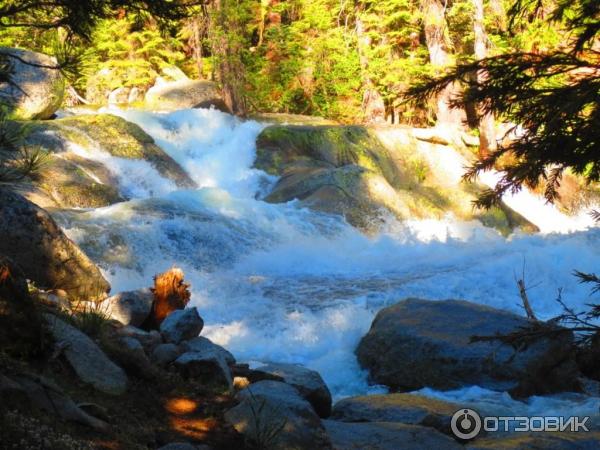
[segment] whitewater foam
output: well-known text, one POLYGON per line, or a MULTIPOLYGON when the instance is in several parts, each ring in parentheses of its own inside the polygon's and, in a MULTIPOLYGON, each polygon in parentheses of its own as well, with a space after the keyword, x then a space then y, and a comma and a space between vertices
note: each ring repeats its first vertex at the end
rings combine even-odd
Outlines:
MULTIPOLYGON (((379 309, 410 295, 430 299, 461 298, 521 313, 515 280, 524 270, 532 306, 540 318, 547 319, 561 312, 555 300, 558 289, 563 287, 563 298, 578 309, 591 300, 587 288, 578 284, 571 274, 572 270, 594 271, 600 264, 598 228, 564 234, 512 235, 507 239, 476 222, 461 223, 452 219, 398 222, 390 218, 377 236, 365 236, 338 217, 306 210, 296 202, 274 205, 258 200, 266 187, 275 179, 251 167, 255 157, 255 140, 264 125, 250 121, 245 122, 215 110, 189 110, 166 114, 110 109, 114 113, 140 125, 172 157, 181 164, 200 187, 194 190, 160 189, 134 189, 131 184, 142 183, 139 177, 119 168, 123 162, 103 156, 103 162, 120 178, 122 188, 134 193, 133 200, 104 208, 65 215, 60 219, 67 232, 99 263, 115 292, 147 286, 154 274, 175 265, 182 266, 193 288, 192 304, 198 306, 207 325, 203 334, 231 350, 240 361, 276 361, 301 363, 322 373, 335 398, 381 391, 380 387, 368 386, 366 373, 359 368, 353 351, 379 309)), ((560 230, 576 230, 566 218, 560 230)), ((160 176, 152 173, 153 182, 160 183, 160 176)))

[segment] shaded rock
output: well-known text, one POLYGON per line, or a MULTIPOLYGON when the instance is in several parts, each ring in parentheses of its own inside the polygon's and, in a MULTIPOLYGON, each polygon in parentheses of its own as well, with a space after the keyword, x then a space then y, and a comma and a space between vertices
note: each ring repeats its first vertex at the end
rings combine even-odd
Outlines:
POLYGON ((347 422, 398 422, 413 425, 421 425, 435 428, 443 433, 451 435, 450 422, 453 414, 460 409, 460 405, 412 394, 395 393, 391 394, 371 395, 347 398, 341 400, 334 405, 331 418, 337 420, 347 422))
POLYGON ((498 434, 488 437, 477 439, 466 446, 466 450, 536 450, 540 449, 549 450, 593 450, 597 449, 600 443, 600 432, 594 431, 589 432, 527 433, 498 434))
POLYGON ((151 354, 151 358, 153 362, 160 366, 166 366, 174 361, 185 352, 180 346, 172 343, 164 343, 166 344, 161 344, 155 347, 151 354))
POLYGON ((218 109, 228 111, 226 107, 217 84, 209 81, 180 79, 179 81, 158 83, 147 91, 145 98, 145 102, 147 107, 158 110, 169 111, 190 108, 209 108, 212 106, 218 109))
POLYGON ((48 213, 28 201, 18 194, 4 188, 0 188, 0 253, 9 257, 22 269, 26 277, 32 280, 40 287, 60 288, 66 291, 71 299, 87 299, 103 297, 110 290, 110 286, 93 262, 71 241, 65 235, 48 213))
POLYGON ((335 450, 357 450, 361 449, 378 450, 419 450, 442 449, 447 450, 464 448, 451 438, 426 427, 390 422, 360 423, 350 423, 325 420, 323 422, 335 450))
POLYGON ((108 394, 119 395, 125 392, 127 387, 127 378, 123 370, 112 362, 96 344, 87 335, 53 315, 47 314, 45 316, 49 331, 57 342, 63 342, 67 344, 63 352, 64 356, 82 381, 91 385, 98 390, 108 394))
POLYGON ((49 119, 60 107, 64 98, 65 82, 59 70, 37 66, 47 66, 54 67, 57 63, 56 59, 40 53, 19 49, 0 47, 0 57, 12 67, 11 78, 14 85, 4 82, 0 84, 0 99, 9 106, 11 116, 16 119, 28 120, 33 119, 49 119))
POLYGON ((149 332, 145 331, 133 326, 129 325, 129 326, 120 327, 116 330, 116 334, 120 336, 130 337, 134 338, 140 342, 148 353, 151 353, 154 348, 162 343, 162 338, 159 332, 155 330, 149 332))
POLYGON ((208 383, 213 383, 230 389, 234 386, 231 372, 222 354, 216 351, 212 350, 201 353, 191 352, 184 353, 175 360, 174 364, 182 375, 187 378, 197 378, 208 383))
POLYGON ((74 143, 86 149, 100 148, 113 156, 126 159, 135 159, 148 161, 162 176, 173 181, 180 187, 195 187, 195 183, 183 169, 171 157, 155 144, 154 140, 137 125, 117 116, 109 114, 82 114, 49 121, 30 123, 31 132, 27 137, 27 143, 31 145, 41 145, 52 152, 59 153, 69 151, 69 143, 74 143))
POLYGON ((21 385, 0 373, 0 412, 24 407, 30 402, 26 391, 21 385))
POLYGON ((229 423, 250 442, 260 447, 278 450, 299 449, 314 450, 331 448, 329 438, 319 418, 310 404, 300 396, 297 390, 288 384, 274 381, 261 381, 239 392, 237 396, 241 403, 225 413, 225 420, 229 423))
POLYGON ((178 344, 185 340, 188 340, 198 336, 203 329, 204 323, 196 308, 194 307, 174 311, 168 315, 160 325, 160 331, 165 341, 178 344))
POLYGON ((19 358, 27 358, 38 357, 44 350, 44 333, 42 321, 38 308, 30 296, 26 278, 22 271, 8 258, 0 254, 0 346, 3 354, 19 358))
POLYGON ((508 390, 517 397, 578 389, 578 372, 573 359, 573 334, 564 328, 550 339, 543 339, 518 352, 511 347, 494 342, 469 343, 472 336, 491 336, 513 332, 529 324, 527 320, 509 312, 458 300, 433 301, 408 299, 379 311, 367 335, 363 337, 356 351, 359 363, 370 371, 371 380, 399 390, 415 390, 426 386, 441 389, 450 389, 466 385, 477 385, 491 389, 508 390))
POLYGON ((103 341, 103 348, 107 353, 109 357, 129 374, 145 379, 150 380, 156 378, 158 374, 157 368, 150 362, 142 345, 138 339, 131 337, 124 337, 116 338, 112 336, 103 341))
POLYGON ((131 291, 121 292, 105 300, 108 306, 108 313, 112 319, 117 320, 125 325, 131 325, 137 327, 141 325, 149 316, 154 298, 152 291, 148 288, 131 291))
POLYGON ((317 413, 321 417, 327 417, 330 415, 332 402, 331 394, 327 386, 318 372, 306 368, 300 365, 293 364, 273 363, 269 363, 265 365, 258 367, 257 370, 273 374, 282 377, 284 382, 291 385, 297 389, 301 396, 311 403, 317 413))
POLYGON ((198 336, 194 338, 182 342, 182 345, 185 350, 190 352, 203 353, 207 352, 212 353, 214 352, 220 354, 228 365, 232 365, 236 363, 234 356, 227 350, 221 346, 215 344, 209 339, 202 336, 198 336))
POLYGON ((22 388, 26 393, 29 400, 35 407, 57 415, 64 420, 76 422, 86 425, 96 430, 104 432, 108 430, 108 424, 101 420, 92 416, 79 407, 54 383, 47 378, 31 374, 21 374, 15 380, 22 388))

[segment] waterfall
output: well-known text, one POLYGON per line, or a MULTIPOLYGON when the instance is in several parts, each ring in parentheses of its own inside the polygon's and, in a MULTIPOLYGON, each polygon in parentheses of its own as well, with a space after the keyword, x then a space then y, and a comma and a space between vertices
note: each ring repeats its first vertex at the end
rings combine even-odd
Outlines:
MULTIPOLYGON (((436 299, 456 298, 474 301, 522 314, 515 277, 525 273, 531 304, 539 318, 547 319, 561 312, 554 300, 560 287, 565 301, 577 308, 591 301, 587 287, 579 285, 571 274, 574 269, 593 272, 600 268, 600 232, 581 219, 570 219, 528 192, 507 199, 508 204, 538 225, 549 224, 537 236, 516 233, 506 238, 476 222, 459 222, 453 219, 399 222, 390 217, 377 236, 365 236, 339 217, 311 211, 294 202, 273 205, 260 200, 277 179, 252 167, 255 156, 255 139, 265 125, 212 110, 184 110, 166 114, 113 109, 109 111, 141 126, 197 183, 198 189, 178 189, 149 168, 145 161, 123 161, 103 153, 102 149, 86 150, 87 157, 99 159, 114 173, 129 201, 94 210, 66 213, 59 218, 68 235, 79 243, 99 264, 116 292, 150 285, 153 275, 174 265, 182 267, 192 286, 192 304, 198 307, 207 325, 203 334, 231 350, 239 360, 253 363, 268 360, 301 363, 320 372, 336 398, 379 391, 383 388, 368 385, 366 373, 360 369, 352 352, 379 309, 408 296, 436 299)), ((462 167, 451 152, 445 157, 454 158, 456 171, 462 167)))

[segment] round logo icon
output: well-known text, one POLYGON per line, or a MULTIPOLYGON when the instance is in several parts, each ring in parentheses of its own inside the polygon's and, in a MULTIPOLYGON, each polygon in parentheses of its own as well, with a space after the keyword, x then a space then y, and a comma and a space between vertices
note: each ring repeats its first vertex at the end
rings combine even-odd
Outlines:
POLYGON ((475 411, 471 409, 460 409, 453 414, 451 421, 451 429, 455 436, 461 439, 467 440, 472 439, 478 435, 482 427, 482 423, 481 416, 475 411))

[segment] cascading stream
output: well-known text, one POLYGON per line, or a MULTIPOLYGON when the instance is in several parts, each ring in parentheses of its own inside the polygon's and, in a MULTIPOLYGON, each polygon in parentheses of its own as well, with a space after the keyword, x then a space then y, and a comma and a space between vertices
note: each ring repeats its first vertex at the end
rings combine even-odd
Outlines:
MULTIPOLYGON (((455 298, 469 300, 521 313, 515 279, 524 269, 532 306, 540 318, 549 318, 561 312, 555 300, 558 288, 563 288, 563 299, 578 308, 591 301, 587 287, 579 285, 571 274, 573 269, 592 272, 600 268, 600 231, 595 228, 586 229, 566 216, 559 217, 566 234, 513 235, 506 239, 476 222, 462 223, 449 219, 400 223, 390 218, 377 236, 366 237, 339 218, 301 208, 297 202, 274 205, 259 200, 276 179, 252 167, 255 156, 255 140, 264 125, 250 121, 244 122, 215 110, 185 110, 167 114, 110 109, 110 111, 140 125, 199 184, 196 190, 179 190, 155 172, 136 171, 135 165, 148 167, 144 161, 130 161, 125 171, 122 161, 97 150, 86 156, 100 159, 119 178, 122 190, 132 200, 101 209, 66 213, 59 219, 67 232, 100 264, 115 292, 148 286, 154 274, 175 265, 181 266, 193 288, 192 303, 198 307, 207 325, 203 334, 226 347, 241 361, 275 361, 301 363, 320 372, 336 398, 382 390, 368 385, 365 371, 361 371, 352 352, 380 308, 408 296, 432 299, 455 298)), ((473 389, 443 394, 426 391, 427 395, 460 396, 474 404, 478 401, 511 409, 516 403, 507 396, 473 389)), ((598 408, 598 399, 553 399, 555 410, 598 408)), ((536 399, 530 408, 541 408, 536 399)), ((543 205, 543 199, 527 198, 543 205)), ((539 217, 542 222, 553 217, 539 217)))

